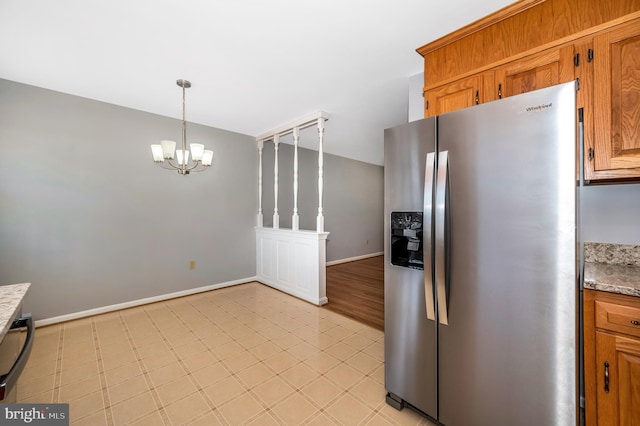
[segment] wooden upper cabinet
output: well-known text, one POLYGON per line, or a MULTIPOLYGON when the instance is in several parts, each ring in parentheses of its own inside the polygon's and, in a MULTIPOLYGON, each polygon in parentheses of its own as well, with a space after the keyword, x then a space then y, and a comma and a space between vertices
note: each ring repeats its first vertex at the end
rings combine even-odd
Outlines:
POLYGON ((502 9, 441 38, 418 48, 417 52, 424 57, 425 88, 429 89, 446 83, 457 76, 462 77, 482 70, 536 50, 543 50, 544 46, 561 45, 572 39, 574 35, 579 34, 576 38, 585 35, 595 28, 640 10, 640 0, 520 0, 502 9))
POLYGON ((593 40, 594 50, 594 76, 593 99, 594 135, 592 146, 586 147, 586 178, 640 178, 640 18, 595 35, 593 40))
POLYGON ((577 105, 584 120, 584 178, 588 181, 640 181, 640 0, 520 0, 490 15, 417 49, 424 58, 425 87, 425 116, 432 116, 481 103, 579 79, 577 105))
POLYGON ((535 55, 477 74, 448 83, 425 91, 425 117, 442 114, 486 102, 535 90, 574 80, 574 49, 573 44, 548 50, 535 55))
POLYGON ((574 80, 574 49, 572 44, 558 48, 550 49, 524 59, 516 61, 500 67, 495 70, 495 90, 497 99, 520 94, 574 80))
POLYGON ((425 102, 425 117, 439 115, 456 110, 472 106, 482 102, 481 96, 482 88, 482 75, 476 75, 467 78, 461 79, 447 85, 441 86, 424 92, 425 102))

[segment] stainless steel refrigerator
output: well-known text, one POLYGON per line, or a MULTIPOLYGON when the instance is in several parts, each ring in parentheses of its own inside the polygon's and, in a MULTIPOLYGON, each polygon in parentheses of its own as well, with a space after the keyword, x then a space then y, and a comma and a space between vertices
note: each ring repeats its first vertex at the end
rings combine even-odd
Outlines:
POLYGON ((578 282, 576 136, 576 84, 568 83, 441 115, 385 130, 385 385, 388 392, 387 402, 399 409, 409 404, 446 426, 501 425, 576 425, 578 416, 578 282))

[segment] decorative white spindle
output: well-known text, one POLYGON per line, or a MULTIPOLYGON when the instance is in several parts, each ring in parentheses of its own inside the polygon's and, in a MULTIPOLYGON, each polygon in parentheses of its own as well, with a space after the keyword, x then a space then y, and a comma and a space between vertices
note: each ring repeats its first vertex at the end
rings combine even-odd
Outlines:
POLYGON ((274 143, 274 196, 274 205, 273 226, 274 230, 279 228, 278 199, 278 161, 279 139, 279 135, 275 134, 273 139, 274 143))
POLYGON ((293 180, 293 193, 294 200, 292 220, 292 229, 296 231, 299 230, 298 200, 298 154, 299 132, 299 128, 295 127, 293 130, 294 148, 293 180))
POLYGON ((257 225, 259 227, 263 227, 262 197, 263 193, 262 185, 263 171, 262 172, 263 162, 262 158, 264 143, 261 139, 257 144, 259 156, 258 184, 258 198, 259 206, 258 204, 257 225))
POLYGON ((318 168, 318 205, 317 228, 317 232, 324 232, 324 220, 322 203, 323 199, 323 144, 324 122, 324 118, 318 118, 317 122, 319 139, 318 168))
MULTIPOLYGON (((320 111, 256 136, 256 141, 273 141, 275 150, 274 179, 274 210, 273 229, 260 226, 255 227, 256 245, 256 276, 258 281, 317 305, 327 304, 326 289, 326 244, 329 233, 324 231, 323 198, 323 146, 324 122, 330 117, 325 112, 320 111), (318 178, 319 202, 317 222, 317 230, 299 230, 299 209, 298 203, 299 181, 299 142, 300 130, 318 126, 319 137, 318 178), (293 133, 294 155, 292 229, 279 228, 278 201, 278 156, 280 137, 293 133)), ((259 215, 262 209, 262 142, 257 142, 260 150, 259 191, 259 215)))

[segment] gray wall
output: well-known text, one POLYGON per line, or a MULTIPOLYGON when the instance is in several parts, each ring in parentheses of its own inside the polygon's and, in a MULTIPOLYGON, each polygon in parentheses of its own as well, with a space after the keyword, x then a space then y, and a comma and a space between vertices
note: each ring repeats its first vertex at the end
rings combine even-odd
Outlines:
MULTIPOLYGON (((327 261, 334 261, 383 251, 383 167, 324 153, 324 180, 323 203, 326 231, 330 232, 327 245, 327 261)), ((299 148, 299 186, 298 199, 300 222, 300 229, 308 229, 315 230, 318 204, 318 152, 299 148)), ((290 228, 293 209, 293 163, 294 149, 292 145, 282 142, 279 146, 279 179, 278 206, 280 218, 280 228, 290 228)), ((272 142, 266 142, 263 152, 263 210, 265 226, 272 226, 274 202, 273 173, 274 165, 274 147, 272 142)), ((317 140, 317 128, 313 127, 301 131, 300 139, 317 140)), ((332 141, 330 133, 331 120, 328 120, 325 132, 325 143, 340 143, 332 141)), ((292 142, 291 135, 283 137, 282 141, 292 142)))
MULTIPOLYGON (((153 164, 149 145, 165 138, 180 141, 180 120, 173 119, 0 79, 0 148, 5 159, 0 168, 0 284, 32 282, 24 307, 37 320, 179 291, 253 277, 255 273, 255 224, 257 209, 257 151, 254 137, 189 123, 188 141, 201 142, 214 151, 214 164, 208 171, 182 176, 153 164), (197 262, 194 270, 187 269, 191 260, 197 262)), ((338 260, 383 251, 383 167, 325 154, 324 208, 326 230, 331 232, 327 246, 327 261, 338 260)), ((300 178, 299 201, 301 229, 315 229, 317 210, 317 152, 300 148, 300 178)), ((293 146, 281 143, 279 207, 282 227, 291 227, 293 146)), ((273 143, 265 147, 263 207, 266 225, 271 225, 273 210, 273 143)), ((318 139, 316 128, 303 130, 301 137, 318 139)), ((339 143, 332 140, 328 122, 325 143, 339 143)))
MULTIPOLYGON (((640 245, 640 226, 637 221, 640 216, 640 184, 608 184, 606 185, 590 185, 581 189, 581 237, 583 241, 594 242, 640 245)), ((409 98, 409 112, 408 121, 413 121, 423 118, 422 101, 423 78, 425 74, 421 73, 410 77, 409 98)))
POLYGON ((423 104, 424 100, 423 96, 424 80, 424 73, 419 73, 409 78, 408 114, 408 121, 411 122, 424 118, 424 111, 423 104))
POLYGON ((172 292, 255 276, 255 240, 253 228, 257 203, 257 157, 254 138, 199 125, 188 124, 188 140, 201 142, 215 151, 214 165, 207 171, 186 176, 162 169, 153 163, 149 145, 165 138, 180 141, 180 120, 173 119, 12 82, 0 79, 0 147, 3 157, 0 173, 0 285, 31 281, 32 287, 26 299, 24 309, 40 319, 172 292), (195 270, 188 269, 190 259, 196 262, 195 270))
POLYGON ((593 185, 582 188, 581 195, 581 209, 582 241, 640 245, 640 184, 610 184, 608 185, 593 185))

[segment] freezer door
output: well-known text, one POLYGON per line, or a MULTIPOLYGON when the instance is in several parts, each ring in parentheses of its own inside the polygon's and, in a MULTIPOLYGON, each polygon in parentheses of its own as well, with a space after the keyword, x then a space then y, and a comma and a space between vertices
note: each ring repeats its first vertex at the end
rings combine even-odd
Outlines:
POLYGON ((448 152, 449 204, 446 250, 449 254, 446 264, 448 296, 443 299, 447 309, 447 323, 439 325, 439 419, 445 426, 502 425, 576 425, 577 403, 577 285, 576 260, 575 86, 570 83, 439 116, 438 127, 440 152, 448 152))
MULTIPOLYGON (((433 417, 437 417, 436 342, 436 325, 434 320, 427 318, 427 305, 429 298, 433 306, 431 231, 432 225, 424 211, 425 167, 428 152, 433 161, 435 145, 435 119, 426 119, 403 126, 385 130, 385 295, 385 384, 387 391, 391 393, 433 417), (406 237, 411 236, 417 216, 422 216, 422 229, 417 231, 422 233, 421 262, 398 261, 403 257, 397 255, 392 265, 392 239, 396 244, 415 245, 416 241, 406 237), (392 215, 396 223, 392 225, 392 215)), ((432 306, 429 315, 434 319, 434 310, 432 306)), ((397 252, 403 252, 396 247, 397 252)), ((409 253, 413 250, 404 250, 409 253)))

